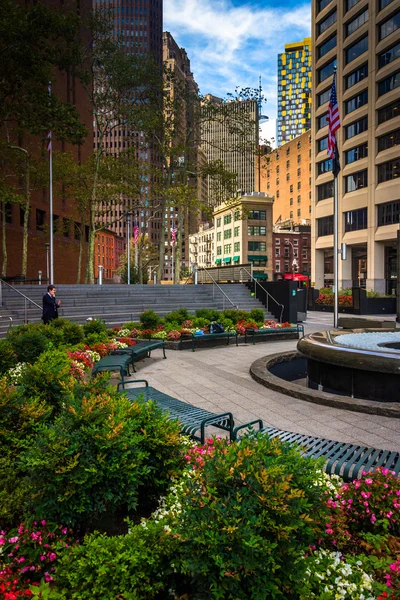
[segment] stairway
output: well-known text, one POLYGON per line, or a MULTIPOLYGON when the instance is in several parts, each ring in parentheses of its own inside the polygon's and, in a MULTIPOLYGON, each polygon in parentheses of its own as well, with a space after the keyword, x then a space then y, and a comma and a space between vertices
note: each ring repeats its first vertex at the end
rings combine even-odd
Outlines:
MULTIPOLYGON (((80 285, 57 285, 57 299, 61 300, 59 316, 82 324, 89 318, 101 318, 110 326, 119 325, 129 321, 139 321, 139 314, 146 310, 152 309, 161 316, 174 310, 185 307, 191 314, 201 308, 211 308, 222 310, 234 307, 215 285, 206 284, 202 285, 80 285)), ((3 305, 0 309, 0 337, 4 336, 10 324, 17 325, 24 323, 24 299, 18 294, 7 286, 2 286, 3 305)), ((238 308, 249 311, 253 308, 264 308, 258 300, 250 296, 250 292, 244 284, 221 284, 221 288, 238 308)), ((14 286, 37 304, 42 307, 42 297, 46 290, 46 286, 32 285, 14 286)), ((41 322, 41 310, 31 302, 27 302, 27 322, 41 322)), ((266 318, 270 318, 271 314, 266 314, 266 318)))

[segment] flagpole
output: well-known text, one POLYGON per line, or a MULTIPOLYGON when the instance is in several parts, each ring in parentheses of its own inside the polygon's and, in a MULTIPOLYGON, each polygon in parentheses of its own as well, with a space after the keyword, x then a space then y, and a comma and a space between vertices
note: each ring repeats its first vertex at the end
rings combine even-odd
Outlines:
MULTIPOLYGON (((52 133, 53 132, 49 131, 48 136, 49 160, 49 203, 50 223, 49 232, 50 238, 49 242, 50 264, 50 284, 54 284, 54 256, 53 233, 53 184, 52 161, 52 133)), ((51 84, 49 81, 48 92, 51 97, 51 84)))
POLYGON ((135 265, 136 271, 138 274, 138 247, 139 229, 139 221, 137 221, 137 233, 135 237, 138 239, 136 239, 135 248, 135 265))
POLYGON ((173 285, 175 283, 174 279, 175 273, 174 256, 174 243, 172 240, 172 281, 173 285))
POLYGON ((130 282, 131 278, 130 257, 130 215, 128 212, 127 217, 127 284, 130 285, 131 281, 130 282))
MULTIPOLYGON (((338 179, 337 172, 335 172, 334 177, 334 204, 333 208, 334 212, 334 251, 333 249, 334 257, 334 328, 338 327, 339 298, 338 293, 338 288, 339 278, 338 274, 339 262, 339 246, 338 242, 339 228, 339 217, 338 194, 338 179)), ((334 151, 337 152, 337 147, 334 151)))

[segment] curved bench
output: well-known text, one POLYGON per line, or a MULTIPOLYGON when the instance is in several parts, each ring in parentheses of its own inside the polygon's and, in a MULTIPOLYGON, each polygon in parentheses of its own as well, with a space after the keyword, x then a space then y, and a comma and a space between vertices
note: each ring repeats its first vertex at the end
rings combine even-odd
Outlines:
POLYGON ((165 346, 165 342, 162 340, 140 340, 135 345, 125 348, 120 348, 113 351, 111 355, 129 355, 132 363, 133 371, 136 372, 135 364, 135 360, 138 360, 142 358, 151 356, 151 351, 162 347, 163 353, 163 358, 166 359, 165 346))
POLYGON ((212 426, 225 431, 229 432, 229 439, 232 440, 234 425, 232 413, 228 412, 219 414, 215 414, 209 411, 193 406, 157 390, 149 386, 147 380, 135 380, 127 382, 122 382, 118 384, 118 391, 124 391, 129 400, 133 401, 140 400, 142 396, 145 402, 153 400, 162 411, 168 413, 171 419, 176 419, 180 422, 181 428, 181 433, 189 435, 196 440, 205 443, 205 437, 206 427, 212 426), (136 384, 141 382, 145 386, 127 389, 128 385, 136 384))

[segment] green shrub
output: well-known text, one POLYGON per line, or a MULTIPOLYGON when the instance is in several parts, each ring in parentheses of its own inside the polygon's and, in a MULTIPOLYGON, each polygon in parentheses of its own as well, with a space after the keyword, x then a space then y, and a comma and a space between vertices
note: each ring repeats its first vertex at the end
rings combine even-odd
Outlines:
POLYGON ((217 321, 220 319, 221 313, 218 311, 214 309, 197 309, 195 315, 196 313, 196 317, 207 319, 209 322, 213 321, 217 321))
POLYGON ((0 343, 0 375, 6 373, 9 369, 13 367, 17 364, 18 360, 13 347, 11 343, 7 340, 2 340, 0 343))
POLYGON ((192 319, 192 315, 190 314, 186 308, 181 308, 177 310, 166 314, 164 318, 166 324, 174 322, 176 322, 181 326, 184 321, 192 319))
MULTIPOLYGON (((84 340, 87 345, 91 347, 96 344, 99 344, 104 343, 109 341, 109 336, 107 333, 103 332, 104 333, 90 333, 86 335, 85 340, 84 340)), ((114 331, 110 337, 115 337, 115 333, 114 331)))
POLYGON ((209 325, 210 323, 210 321, 208 319, 200 317, 196 317, 193 321, 193 327, 199 329, 200 329, 209 325))
POLYGON ((27 473, 31 494, 29 513, 37 518, 75 526, 84 532, 96 529, 120 532, 122 520, 127 516, 154 507, 156 499, 165 491, 171 476, 179 474, 183 456, 178 424, 167 419, 153 403, 134 404, 111 388, 100 390, 91 385, 86 388, 82 386, 65 400, 63 409, 52 423, 41 424, 36 435, 20 457, 21 468, 27 473))
POLYGON ((121 328, 122 329, 129 329, 131 332, 133 329, 137 329, 141 327, 141 324, 133 321, 128 321, 128 322, 124 324, 121 328))
POLYGON ((53 320, 50 324, 50 329, 62 330, 61 331, 63 338, 63 343, 66 345, 74 345, 82 343, 84 339, 84 331, 82 327, 78 324, 65 319, 60 318, 53 320))
POLYGON ((140 314, 139 318, 143 329, 148 330, 148 329, 155 330, 159 324, 160 322, 160 317, 152 310, 147 310, 140 314))
POLYGON ((31 330, 14 337, 11 342, 15 353, 17 356, 19 362, 24 362, 32 364, 36 362, 40 355, 47 350, 49 343, 45 336, 39 331, 31 330))
POLYGON ((106 325, 104 321, 100 319, 93 319, 87 322, 83 325, 83 329, 85 337, 91 334, 103 335, 107 335, 107 329, 106 325))
POLYGON ((250 320, 253 320, 259 323, 263 323, 265 319, 265 314, 263 309, 259 308, 260 309, 252 309, 250 312, 249 316, 250 320))
POLYGON ((86 537, 81 545, 73 547, 63 555, 61 561, 57 564, 55 578, 58 590, 63 591, 70 600, 91 600, 95 599, 110 600, 117 598, 135 600, 149 600, 153 598, 168 598, 168 580, 172 571, 170 564, 177 541, 170 536, 165 535, 160 523, 148 522, 145 527, 139 525, 133 527, 128 535, 109 537, 103 534, 94 534, 86 537))
POLYGON ((165 324, 165 330, 168 334, 168 332, 178 330, 181 328, 181 324, 179 322, 175 321, 172 321, 165 324))
POLYGON ((228 318, 220 318, 218 322, 224 327, 225 331, 228 331, 233 329, 234 328, 234 324, 232 320, 228 318))
POLYGON ((318 539, 320 523, 325 524, 327 511, 324 501, 324 488, 314 484, 318 477, 316 460, 302 458, 299 452, 288 445, 261 435, 254 438, 243 438, 239 444, 227 445, 225 441, 216 442, 214 451, 183 485, 175 501, 175 509, 179 507, 178 519, 174 519, 172 510, 170 519, 172 534, 178 536, 181 541, 179 556, 176 561, 178 571, 191 579, 199 598, 222 599, 250 598, 254 600, 297 598, 296 587, 304 575, 305 567, 300 558, 303 552, 318 539))
POLYGON ((226 309, 228 310, 224 310, 222 314, 224 318, 230 319, 235 325, 236 325, 238 321, 243 320, 244 320, 249 317, 249 313, 248 312, 244 310, 232 309, 226 309))

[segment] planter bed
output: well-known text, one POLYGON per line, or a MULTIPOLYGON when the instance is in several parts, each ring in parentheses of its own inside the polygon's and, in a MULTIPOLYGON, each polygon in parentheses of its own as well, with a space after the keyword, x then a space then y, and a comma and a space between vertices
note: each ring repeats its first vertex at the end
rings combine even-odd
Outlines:
MULTIPOLYGON (((290 339, 298 339, 298 333, 296 332, 281 330, 277 330, 276 332, 264 334, 259 334, 255 339, 255 343, 263 343, 271 341, 280 341, 290 339)), ((190 337, 175 341, 166 341, 164 346, 168 349, 173 350, 192 350, 192 341, 190 337)), ((212 339, 208 338, 203 340, 200 338, 197 342, 197 347, 201 348, 222 347, 226 347, 227 345, 225 339, 212 339)), ((246 343, 245 336, 238 335, 238 344, 242 345, 246 344, 249 345, 253 345, 253 343, 249 336, 246 343)), ((231 344, 233 348, 235 344, 231 344)))

